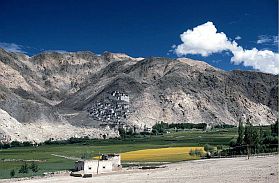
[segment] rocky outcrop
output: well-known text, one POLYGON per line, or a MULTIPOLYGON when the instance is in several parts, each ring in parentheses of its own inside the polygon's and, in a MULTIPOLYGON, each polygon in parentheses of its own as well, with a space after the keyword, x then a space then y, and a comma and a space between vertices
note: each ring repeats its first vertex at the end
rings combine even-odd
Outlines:
MULTIPOLYGON (((36 137, 36 141, 42 141, 51 138, 67 138, 71 136, 81 136, 102 137, 103 134, 116 136, 118 126, 132 126, 140 130, 153 125, 159 121, 174 123, 180 122, 218 124, 222 123, 238 125, 238 120, 243 116, 249 117, 254 124, 271 124, 277 120, 278 108, 278 83, 277 76, 253 71, 225 71, 215 68, 204 62, 184 58, 172 59, 155 57, 149 58, 133 58, 124 54, 117 54, 106 52, 100 55, 89 52, 60 53, 54 52, 46 52, 30 57, 22 54, 10 53, 0 49, 0 66, 1 70, 0 77, 0 108, 5 111, 5 115, 0 115, 1 119, 9 114, 13 122, 19 125, 25 125, 26 128, 14 128, 24 133, 27 129, 34 132, 36 128, 42 129, 36 137), (113 101, 105 99, 115 91, 129 95, 129 110, 114 112, 122 107, 116 104, 104 104, 113 101), (59 125, 59 130, 64 130, 65 134, 57 131, 49 133, 47 129, 59 125), (99 111, 95 106, 102 106, 99 111), (114 106, 113 110, 108 106, 114 106)), ((1 129, 9 135, 10 131, 2 125, 1 129)), ((22 139, 28 139, 28 137, 21 135, 22 139)))

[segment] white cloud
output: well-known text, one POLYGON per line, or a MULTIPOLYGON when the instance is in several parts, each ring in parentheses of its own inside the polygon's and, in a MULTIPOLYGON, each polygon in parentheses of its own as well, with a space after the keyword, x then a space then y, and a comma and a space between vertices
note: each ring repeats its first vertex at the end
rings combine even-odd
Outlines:
POLYGON ((65 50, 46 50, 43 52, 54 52, 62 54, 68 53, 72 53, 65 50))
POLYGON ((234 56, 230 60, 235 64, 242 64, 245 66, 251 66, 255 69, 259 70, 263 72, 277 74, 279 73, 279 54, 273 52, 269 50, 259 50, 255 48, 254 48, 250 50, 245 50, 241 47, 239 46, 234 49, 231 50, 234 56))
POLYGON ((212 54, 212 53, 221 52, 229 47, 230 44, 226 36, 223 32, 217 34, 217 30, 211 21, 196 27, 192 30, 188 30, 182 34, 180 35, 181 41, 182 39, 183 44, 178 45, 175 50, 176 54, 180 56, 190 54, 200 54, 203 56, 208 56, 212 54))
POLYGON ((235 40, 239 40, 243 38, 239 36, 237 36, 236 35, 235 40))
POLYGON ((278 36, 273 36, 273 41, 274 45, 277 45, 278 47, 278 43, 279 41, 278 36))
POLYGON ((13 43, 0 42, 0 48, 2 48, 9 52, 16 52, 25 53, 27 52, 23 51, 23 47, 24 46, 13 43))
POLYGON ((257 44, 261 44, 268 43, 272 42, 274 40, 269 36, 265 35, 261 35, 259 36, 258 37, 257 44))
POLYGON ((278 36, 263 35, 259 35, 261 36, 258 36, 258 39, 256 43, 258 44, 273 45, 279 44, 278 43, 278 36))
POLYGON ((212 22, 207 22, 207 23, 200 25, 196 27, 191 30, 189 29, 185 32, 180 35, 181 39, 183 43, 177 46, 174 51, 178 56, 182 56, 190 54, 199 54, 205 57, 210 55, 214 53, 218 53, 224 51, 230 51, 233 55, 231 62, 235 64, 242 64, 245 66, 250 66, 260 71, 269 73, 278 74, 279 72, 279 54, 273 52, 269 50, 259 50, 255 48, 249 50, 245 50, 234 41, 232 41, 222 32, 218 33, 216 28, 212 22))

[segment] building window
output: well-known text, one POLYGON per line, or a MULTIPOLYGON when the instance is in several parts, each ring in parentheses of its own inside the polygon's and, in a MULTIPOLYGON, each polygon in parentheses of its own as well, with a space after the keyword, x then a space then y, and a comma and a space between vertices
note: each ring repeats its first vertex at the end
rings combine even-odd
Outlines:
POLYGON ((91 167, 87 168, 90 170, 91 170, 91 167))
POLYGON ((103 166, 103 169, 105 169, 105 166, 103 166))

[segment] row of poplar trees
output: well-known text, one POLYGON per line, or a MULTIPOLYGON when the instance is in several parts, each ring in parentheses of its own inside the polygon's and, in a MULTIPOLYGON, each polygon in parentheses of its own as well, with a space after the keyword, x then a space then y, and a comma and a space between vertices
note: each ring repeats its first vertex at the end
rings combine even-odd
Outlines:
POLYGON ((270 130, 271 131, 264 131, 262 126, 253 126, 250 121, 250 118, 247 118, 245 126, 244 127, 243 120, 239 120, 238 133, 238 137, 236 142, 237 143, 233 145, 235 149, 236 154, 248 154, 252 153, 273 152, 278 150, 278 119, 275 124, 271 125, 270 130))

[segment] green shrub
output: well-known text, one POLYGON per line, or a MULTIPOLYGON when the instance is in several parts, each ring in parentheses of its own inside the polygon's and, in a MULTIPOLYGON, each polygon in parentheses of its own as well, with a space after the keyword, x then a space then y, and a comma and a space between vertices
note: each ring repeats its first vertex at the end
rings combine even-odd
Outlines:
POLYGON ((213 152, 214 151, 214 147, 208 144, 207 143, 204 147, 204 150, 207 152, 213 152))
POLYGON ((236 139, 232 139, 232 141, 231 139, 229 143, 230 147, 235 147, 237 144, 237 140, 236 139))
POLYGON ((29 168, 33 171, 31 172, 38 172, 38 165, 33 162, 35 161, 33 161, 30 166, 29 168))
POLYGON ((222 145, 217 145, 217 150, 220 151, 224 148, 223 147, 222 145))
POLYGON ((20 170, 19 168, 19 173, 28 173, 28 166, 26 162, 21 166, 20 170))
POLYGON ((22 143, 18 141, 12 141, 11 143, 11 147, 18 147, 22 146, 22 143))
POLYGON ((22 143, 23 145, 23 146, 27 147, 28 146, 32 146, 32 143, 28 141, 26 141, 22 143))
POLYGON ((192 148, 189 153, 191 156, 202 156, 203 152, 202 154, 202 150, 198 149, 193 150, 192 148))
POLYGON ((13 177, 15 176, 15 170, 14 169, 10 171, 10 176, 13 177))

